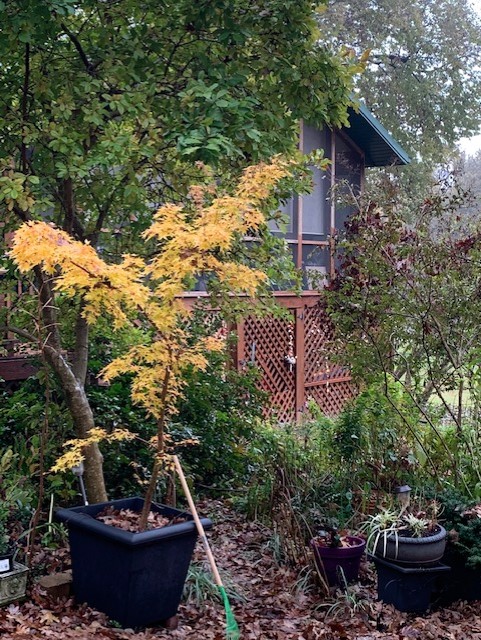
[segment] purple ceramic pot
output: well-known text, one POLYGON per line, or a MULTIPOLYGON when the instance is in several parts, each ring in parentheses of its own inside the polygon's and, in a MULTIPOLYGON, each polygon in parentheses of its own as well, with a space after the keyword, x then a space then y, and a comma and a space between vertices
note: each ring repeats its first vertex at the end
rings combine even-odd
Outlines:
POLYGON ((346 582, 351 582, 357 580, 361 558, 365 550, 366 545, 366 541, 362 538, 355 536, 345 536, 350 546, 346 547, 332 547, 324 546, 314 539, 310 543, 314 556, 317 567, 321 574, 326 577, 329 586, 342 585, 344 581, 343 576, 346 582))

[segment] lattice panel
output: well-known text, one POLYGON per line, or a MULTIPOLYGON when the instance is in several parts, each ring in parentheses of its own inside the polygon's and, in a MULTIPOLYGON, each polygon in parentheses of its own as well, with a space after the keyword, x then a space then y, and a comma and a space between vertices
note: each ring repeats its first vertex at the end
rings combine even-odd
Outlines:
POLYGON ((289 341, 295 337, 294 322, 271 318, 260 319, 249 317, 244 321, 244 351, 243 358, 244 362, 253 362, 262 372, 261 388, 269 393, 274 410, 280 421, 291 421, 295 419, 295 385, 296 377, 295 366, 291 371, 285 359, 289 351, 289 341))
POLYGON ((354 397, 355 393, 355 388, 351 381, 344 381, 340 382, 326 383, 306 389, 306 401, 312 400, 320 406, 324 414, 330 416, 336 416, 342 411, 347 401, 354 397))
POLYGON ((332 330, 329 319, 320 305, 316 305, 311 307, 306 307, 304 311, 305 353, 305 383, 322 382, 334 378, 345 377, 349 374, 346 368, 329 362, 329 344, 332 337, 332 330))

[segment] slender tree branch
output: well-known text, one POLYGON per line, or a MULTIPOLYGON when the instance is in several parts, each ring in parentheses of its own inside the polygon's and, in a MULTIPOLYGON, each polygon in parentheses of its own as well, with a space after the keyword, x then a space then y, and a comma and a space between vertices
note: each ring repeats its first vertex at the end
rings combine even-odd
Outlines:
POLYGON ((79 55, 84 65, 86 70, 89 74, 94 77, 96 68, 94 63, 90 61, 81 44, 79 39, 74 33, 70 31, 66 25, 63 23, 60 25, 73 44, 79 55))
POLYGON ((29 332, 21 328, 17 327, 13 325, 0 325, 0 333, 5 333, 9 332, 24 338, 31 342, 38 342, 38 338, 29 332))
POLYGON ((74 226, 75 210, 75 205, 73 187, 73 183, 72 178, 65 178, 62 183, 65 214, 63 229, 71 236, 73 231, 74 226))

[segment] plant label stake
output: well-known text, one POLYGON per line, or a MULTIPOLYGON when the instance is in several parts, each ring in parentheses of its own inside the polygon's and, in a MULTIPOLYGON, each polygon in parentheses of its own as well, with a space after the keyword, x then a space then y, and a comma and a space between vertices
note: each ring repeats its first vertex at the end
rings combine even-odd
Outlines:
POLYGON ((229 602, 227 594, 220 575, 204 529, 200 520, 189 488, 178 457, 174 454, 173 458, 176 470, 189 505, 199 536, 203 543, 211 568, 214 578, 223 602, 226 614, 226 640, 239 640, 240 636, 240 632, 229 602))
POLYGON ((81 461, 79 464, 72 467, 73 474, 79 478, 79 482, 83 501, 85 506, 88 506, 88 502, 83 478, 84 470, 84 465, 81 461))

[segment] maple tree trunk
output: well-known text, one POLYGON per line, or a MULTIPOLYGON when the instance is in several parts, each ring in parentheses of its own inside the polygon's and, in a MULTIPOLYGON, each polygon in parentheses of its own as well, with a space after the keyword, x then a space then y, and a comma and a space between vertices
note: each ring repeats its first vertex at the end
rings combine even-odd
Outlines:
POLYGON ((145 530, 149 513, 157 484, 158 479, 161 469, 161 461, 165 448, 165 440, 164 436, 166 412, 165 411, 165 402, 169 386, 170 378, 170 369, 166 368, 165 375, 162 385, 161 401, 162 411, 157 423, 157 440, 156 455, 151 477, 144 500, 144 503, 139 521, 138 529, 140 533, 145 530))
MULTIPOLYGON (((88 340, 88 327, 79 310, 78 318, 76 324, 76 341, 73 367, 68 363, 62 352, 60 338, 54 304, 52 304, 53 294, 49 283, 38 268, 36 273, 41 285, 39 290, 44 327, 49 328, 43 347, 47 362, 59 377, 69 411, 71 415, 77 438, 84 438, 88 435, 88 431, 95 426, 93 415, 88 398, 85 391, 85 379, 87 368, 88 340)), ((84 476, 87 495, 89 502, 102 502, 108 500, 105 484, 103 470, 103 458, 97 443, 85 447, 84 476)))
MULTIPOLYGON (((61 354, 48 347, 47 344, 45 351, 50 364, 59 377, 64 391, 67 405, 71 414, 77 436, 81 438, 87 437, 89 430, 95 426, 92 410, 83 385, 74 375, 69 365, 61 354)), ((98 445, 95 443, 85 447, 85 458, 84 462, 86 491, 89 502, 102 502, 108 499, 105 486, 103 471, 103 458, 98 445)))

